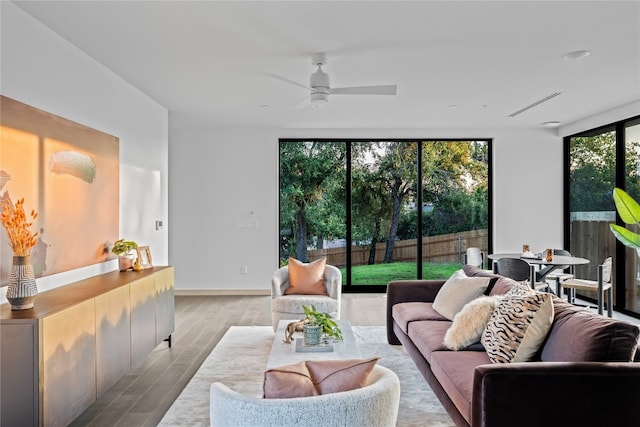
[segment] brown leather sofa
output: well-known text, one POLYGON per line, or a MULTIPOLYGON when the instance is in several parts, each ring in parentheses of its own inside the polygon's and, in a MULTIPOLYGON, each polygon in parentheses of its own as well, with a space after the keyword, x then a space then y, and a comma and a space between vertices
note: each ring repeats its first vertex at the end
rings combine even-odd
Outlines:
MULTIPOLYGON (((592 426, 640 426, 640 363, 634 361, 640 332, 638 326, 623 321, 611 319, 572 305, 554 296, 554 321, 545 341, 533 361, 514 363, 492 363, 481 344, 475 344, 463 350, 451 351, 444 346, 443 337, 452 322, 443 317, 431 307, 435 297, 445 281, 440 280, 390 281, 387 291, 387 335, 389 344, 402 344, 457 426, 487 427, 592 426)), ((509 279, 500 277, 491 291, 491 295, 506 293, 515 283, 509 279)), ((468 276, 489 274, 474 267, 464 266, 468 276)))

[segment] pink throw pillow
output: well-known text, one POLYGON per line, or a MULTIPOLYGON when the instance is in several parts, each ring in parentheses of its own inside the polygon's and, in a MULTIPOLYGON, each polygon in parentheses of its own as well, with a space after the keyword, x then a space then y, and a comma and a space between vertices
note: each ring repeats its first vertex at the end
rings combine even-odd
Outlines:
POLYGON ((293 258, 289 258, 288 268, 289 278, 289 287, 285 290, 284 294, 328 295, 324 282, 324 274, 326 263, 326 256, 310 263, 303 263, 293 258))

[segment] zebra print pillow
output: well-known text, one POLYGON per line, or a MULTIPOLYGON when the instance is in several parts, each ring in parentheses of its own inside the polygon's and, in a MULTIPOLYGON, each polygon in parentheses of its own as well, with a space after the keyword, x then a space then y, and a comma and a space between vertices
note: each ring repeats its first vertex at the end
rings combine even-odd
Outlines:
POLYGON ((487 352, 490 359, 493 363, 504 363, 528 361, 534 356, 545 339, 551 327, 554 317, 554 310, 551 295, 547 293, 535 292, 524 292, 515 289, 506 293, 504 299, 498 304, 482 334, 481 341, 487 352))

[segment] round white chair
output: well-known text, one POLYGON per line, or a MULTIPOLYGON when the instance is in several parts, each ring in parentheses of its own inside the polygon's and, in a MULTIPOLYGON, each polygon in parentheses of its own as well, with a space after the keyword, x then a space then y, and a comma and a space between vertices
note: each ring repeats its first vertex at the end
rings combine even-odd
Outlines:
POLYGON ((267 399, 242 395, 217 382, 212 384, 210 390, 210 422, 213 427, 253 426, 274 426, 293 427, 319 425, 326 427, 351 426, 386 427, 396 426, 400 396, 400 384, 397 375, 389 369, 378 365, 370 372, 367 386, 353 390, 310 397, 279 399, 267 399))

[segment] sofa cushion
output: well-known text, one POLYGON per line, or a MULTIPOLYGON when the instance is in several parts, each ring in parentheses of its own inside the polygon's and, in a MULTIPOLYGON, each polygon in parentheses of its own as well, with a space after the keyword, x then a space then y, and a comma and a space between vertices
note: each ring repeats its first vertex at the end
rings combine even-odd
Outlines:
POLYGON ((632 361, 636 352, 640 330, 637 325, 601 316, 556 298, 554 299, 555 319, 546 341, 542 349, 540 357, 542 361, 557 361, 584 362, 597 361, 601 362, 610 361, 632 361))
POLYGON ((490 278, 484 277, 474 277, 472 278, 465 276, 461 269, 448 279, 437 294, 433 302, 433 309, 451 321, 457 313, 469 302, 483 294, 490 282, 490 278))
POLYGON ((466 276, 471 277, 482 277, 497 278, 502 277, 497 274, 489 272, 476 266, 467 264, 463 266, 463 270, 466 276))
POLYGON ((513 290, 508 292, 495 309, 482 335, 481 341, 485 348, 491 361, 495 363, 521 362, 530 360, 538 351, 546 337, 553 321, 554 313, 551 294, 538 292, 523 292, 515 287, 513 290))
POLYGON ((289 282, 289 286, 284 292, 284 294, 328 295, 325 285, 324 274, 326 263, 326 257, 321 258, 310 263, 303 263, 294 258, 290 257, 288 265, 289 282))
POLYGON ((492 288, 489 294, 491 296, 499 295, 503 295, 510 291, 513 287, 522 285, 520 283, 512 279, 504 277, 499 277, 492 288))
POLYGON ((483 332, 491 316, 497 305, 504 296, 481 296, 465 305, 461 311, 455 315, 452 325, 447 331, 444 337, 444 343, 447 348, 457 351, 475 343, 479 342, 483 332))
POLYGON ((424 320, 439 320, 444 321, 448 320, 432 308, 432 303, 416 302, 407 302, 405 303, 395 304, 392 308, 392 316, 395 322, 399 325, 403 332, 408 333, 408 325, 410 322, 424 320))
POLYGON ((434 351, 438 351, 447 350, 444 344, 444 336, 451 325, 452 321, 413 321, 408 326, 408 335, 426 360, 430 363, 431 355, 434 351))
POLYGON ((432 372, 453 403, 468 423, 471 423, 471 413, 473 389, 474 372, 477 366, 478 366, 492 363, 485 352, 461 352, 437 351, 432 354, 431 361, 431 366, 432 372))
POLYGON ((282 398, 305 397, 347 391, 362 387, 366 384, 368 376, 379 359, 379 356, 367 359, 304 361, 291 365, 287 365, 270 369, 264 373, 263 391, 265 398, 282 398))

